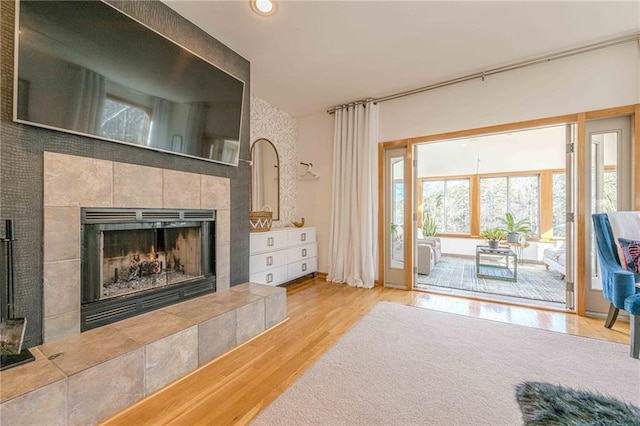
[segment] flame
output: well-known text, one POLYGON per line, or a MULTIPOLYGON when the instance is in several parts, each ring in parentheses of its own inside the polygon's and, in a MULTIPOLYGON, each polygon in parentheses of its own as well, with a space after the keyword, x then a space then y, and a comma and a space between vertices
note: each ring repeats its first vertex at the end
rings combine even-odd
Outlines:
POLYGON ((157 259, 154 245, 152 245, 150 250, 151 258, 152 261, 157 259))

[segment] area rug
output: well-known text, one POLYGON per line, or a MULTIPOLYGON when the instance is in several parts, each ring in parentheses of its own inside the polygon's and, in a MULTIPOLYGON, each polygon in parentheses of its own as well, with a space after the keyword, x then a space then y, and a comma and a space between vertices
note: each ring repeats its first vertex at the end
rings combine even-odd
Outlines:
POLYGON ((516 398, 516 386, 525 381, 541 381, 611 396, 637 406, 640 402, 640 361, 630 357, 628 345, 586 338, 386 302, 380 302, 253 421, 255 425, 397 425, 429 424, 438 425, 522 425, 523 419, 516 398))
POLYGON ((467 257, 444 255, 435 266, 429 275, 418 275, 416 286, 434 286, 459 290, 502 295, 506 296, 560 303, 565 303, 566 297, 566 284, 557 271, 546 269, 544 265, 527 263, 518 265, 518 276, 516 282, 476 277, 475 257, 467 257))

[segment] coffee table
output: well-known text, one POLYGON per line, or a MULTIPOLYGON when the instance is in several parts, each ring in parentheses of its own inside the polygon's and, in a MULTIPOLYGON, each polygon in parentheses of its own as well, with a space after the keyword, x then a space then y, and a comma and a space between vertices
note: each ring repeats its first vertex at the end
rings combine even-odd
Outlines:
POLYGON ((517 282, 517 256, 515 252, 508 247, 500 247, 493 249, 488 246, 480 245, 476 247, 476 276, 479 278, 488 278, 500 280, 517 282), (485 263, 491 260, 491 263, 485 263))

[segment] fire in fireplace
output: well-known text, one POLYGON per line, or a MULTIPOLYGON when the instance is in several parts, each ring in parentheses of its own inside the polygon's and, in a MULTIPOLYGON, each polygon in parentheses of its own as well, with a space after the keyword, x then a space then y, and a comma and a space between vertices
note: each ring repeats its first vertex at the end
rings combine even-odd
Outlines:
POLYGON ((82 291, 81 327, 83 331, 113 322, 206 293, 215 291, 215 211, 206 210, 96 209, 82 208, 82 291))

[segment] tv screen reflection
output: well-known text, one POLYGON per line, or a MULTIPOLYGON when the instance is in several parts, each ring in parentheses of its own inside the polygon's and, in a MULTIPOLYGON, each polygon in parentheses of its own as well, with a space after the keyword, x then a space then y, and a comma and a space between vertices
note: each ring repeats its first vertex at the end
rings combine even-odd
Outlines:
POLYGON ((191 156, 237 166, 238 161, 244 82, 225 72, 103 2, 95 1, 21 1, 19 5, 19 32, 17 36, 18 74, 14 117, 17 121, 139 146, 191 156))

